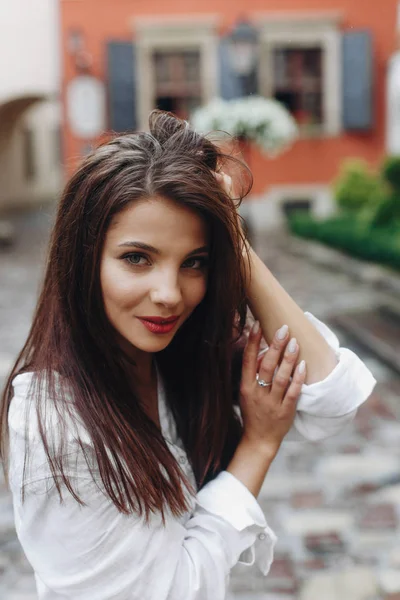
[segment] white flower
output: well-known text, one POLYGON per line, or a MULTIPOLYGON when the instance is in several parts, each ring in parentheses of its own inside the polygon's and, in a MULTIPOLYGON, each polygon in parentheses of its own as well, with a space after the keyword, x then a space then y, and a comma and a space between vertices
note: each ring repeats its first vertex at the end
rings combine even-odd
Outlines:
POLYGON ((213 100, 207 105, 196 110, 192 116, 191 123, 195 130, 203 134, 218 130, 226 132, 236 137, 244 137, 258 145, 267 155, 277 155, 295 141, 298 136, 298 128, 295 120, 283 105, 274 99, 255 96, 250 96, 228 101, 217 98, 213 100))

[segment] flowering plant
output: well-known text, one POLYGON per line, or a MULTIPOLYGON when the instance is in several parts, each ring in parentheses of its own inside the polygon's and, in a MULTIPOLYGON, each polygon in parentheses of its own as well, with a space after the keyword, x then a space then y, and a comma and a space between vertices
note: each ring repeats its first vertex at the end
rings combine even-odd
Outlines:
POLYGON ((243 138, 256 144, 268 155, 277 155, 295 141, 298 135, 298 128, 295 120, 283 105, 274 99, 255 96, 250 96, 227 101, 217 98, 194 112, 191 121, 193 128, 202 133, 206 133, 217 130, 226 132, 237 138, 243 138))

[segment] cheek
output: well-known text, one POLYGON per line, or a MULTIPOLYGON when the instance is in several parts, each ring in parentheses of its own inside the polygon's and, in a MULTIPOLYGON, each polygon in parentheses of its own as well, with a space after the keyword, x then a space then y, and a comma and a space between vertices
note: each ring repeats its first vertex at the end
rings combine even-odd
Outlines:
POLYGON ((206 293, 207 289, 207 277, 200 277, 195 280, 188 283, 185 292, 185 302, 186 306, 192 310, 202 301, 206 293))
POLYGON ((107 312, 113 308, 121 308, 132 306, 141 295, 141 285, 133 275, 128 273, 113 261, 104 261, 101 270, 101 286, 103 297, 103 301, 107 312))

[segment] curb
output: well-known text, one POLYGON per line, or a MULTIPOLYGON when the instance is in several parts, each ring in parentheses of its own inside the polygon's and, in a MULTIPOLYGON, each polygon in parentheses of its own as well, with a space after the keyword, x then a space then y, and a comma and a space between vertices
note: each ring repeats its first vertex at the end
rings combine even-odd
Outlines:
POLYGON ((325 268, 341 272, 346 274, 355 280, 370 284, 374 288, 383 291, 391 292, 400 298, 400 274, 378 264, 369 262, 361 261, 337 250, 324 245, 318 242, 307 240, 289 234, 285 240, 285 249, 292 254, 303 256, 312 262, 325 268))
POLYGON ((329 321, 333 326, 339 328, 374 355, 379 358, 379 360, 393 371, 400 375, 400 360, 398 352, 398 348, 387 342, 384 337, 378 336, 373 330, 369 330, 365 327, 360 326, 350 315, 339 315, 335 317, 332 317, 329 321))

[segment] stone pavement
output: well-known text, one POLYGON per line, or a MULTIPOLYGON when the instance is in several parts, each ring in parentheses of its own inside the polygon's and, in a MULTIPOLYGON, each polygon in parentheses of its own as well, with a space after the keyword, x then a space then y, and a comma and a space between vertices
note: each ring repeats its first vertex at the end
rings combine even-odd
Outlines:
MULTIPOLYGON (((378 380, 377 388, 368 402, 360 409, 352 426, 338 436, 318 443, 284 443, 266 479, 259 499, 270 525, 278 535, 275 557, 269 576, 265 579, 254 569, 250 572, 236 566, 232 579, 235 600, 400 600, 400 546, 399 527, 400 505, 400 424, 397 419, 400 414, 400 378, 377 360, 339 336, 343 344, 351 347, 361 355, 378 380)), ((354 309, 371 309, 388 299, 366 282, 360 282, 342 273, 310 264, 304 257, 284 252, 281 236, 278 243, 272 235, 256 241, 256 249, 288 291, 304 310, 309 310, 327 322, 336 315, 354 309)))
MULTIPOLYGON (((400 403, 400 379, 372 356, 363 354, 379 382, 375 394, 360 410, 353 425, 339 436, 320 443, 289 443, 284 444, 263 486, 260 501, 269 523, 279 536, 275 561, 269 576, 265 579, 253 568, 236 567, 232 575, 232 599, 244 600, 400 600, 400 424, 395 417, 395 409, 400 403)), ((0 386, 26 335, 35 301, 50 217, 46 212, 20 217, 16 223, 18 244, 0 255, 0 386)), ((349 308, 372 308, 382 301, 378 291, 345 275, 310 265, 303 257, 296 257, 278 249, 270 235, 255 246, 283 284, 303 308, 326 320, 349 308)), ((10 497, 0 477, 0 600, 32 600, 36 598, 33 577, 15 537, 10 497)))

